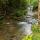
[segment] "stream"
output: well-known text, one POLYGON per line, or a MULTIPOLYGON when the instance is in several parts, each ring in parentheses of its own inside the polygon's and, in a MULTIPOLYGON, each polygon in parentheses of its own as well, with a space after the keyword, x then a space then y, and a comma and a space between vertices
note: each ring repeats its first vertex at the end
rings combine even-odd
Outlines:
POLYGON ((6 33, 6 35, 5 35, 5 40, 20 40, 20 38, 22 38, 22 36, 24 36, 24 35, 31 35, 32 34, 32 30, 31 30, 32 29, 32 24, 36 24, 37 23, 37 20, 35 18, 33 18, 34 13, 33 13, 32 9, 33 10, 33 6, 28 7, 28 10, 26 16, 24 17, 25 20, 17 22, 15 20, 16 24, 14 25, 9 23, 9 22, 5 24, 7 24, 7 26, 8 28, 7 28, 7 31, 8 33, 6 33), (18 28, 16 28, 15 26, 18 26, 18 28), (18 32, 17 34, 16 32, 18 32), (9 24, 10 24, 10 25, 9 24), (17 24, 17 25, 16 24, 17 24), (15 32, 15 33, 14 32, 15 32), (14 33, 14 34, 13 33, 14 33), (16 33, 16 34, 15 33, 16 33))

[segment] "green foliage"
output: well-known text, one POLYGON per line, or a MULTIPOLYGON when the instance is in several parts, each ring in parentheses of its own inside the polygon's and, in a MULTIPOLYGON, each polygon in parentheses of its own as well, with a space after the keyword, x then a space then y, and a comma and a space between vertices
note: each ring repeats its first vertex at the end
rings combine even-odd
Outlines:
POLYGON ((40 29, 39 25, 34 24, 33 26, 32 24, 32 31, 35 32, 39 32, 40 34, 40 29))
MULTIPOLYGON (((22 16, 27 12, 25 11, 27 7, 27 3, 26 0, 0 0, 0 5, 1 11, 0 11, 2 15, 3 13, 5 17, 6 15, 10 16, 14 15, 13 17, 18 16, 16 17, 22 16), (5 11, 6 11, 6 12, 5 13, 5 11), (11 15, 11 14, 12 14, 13 15, 11 15)), ((0 16, 0 18, 1 18, 1 17, 0 16)))
POLYGON ((32 40, 32 36, 34 35, 30 34, 32 35, 27 35, 23 36, 21 40, 32 40))
POLYGON ((36 6, 38 4, 38 0, 27 0, 27 4, 30 5, 30 4, 34 6, 36 6))
POLYGON ((33 39, 31 40, 40 40, 40 33, 34 33, 33 38, 32 36, 33 39))
POLYGON ((26 11, 24 10, 16 10, 16 11, 15 15, 18 17, 25 15, 26 11))
POLYGON ((13 15, 13 17, 20 17, 26 14, 27 11, 25 11, 27 9, 27 1, 26 0, 8 0, 8 2, 7 2, 7 14, 9 14, 10 13, 11 16, 13 15), (11 14, 13 14, 11 15, 11 14))
POLYGON ((2 13, 1 14, 3 14, 3 11, 5 16, 7 15, 9 16, 9 15, 12 16, 12 15, 15 15, 13 17, 16 16, 16 17, 19 17, 25 15, 27 13, 27 10, 26 9, 27 9, 28 6, 30 4, 33 5, 33 7, 35 8, 37 5, 38 4, 38 0, 0 0, 0 7, 3 10, 1 11, 2 13), (5 13, 6 10, 6 13, 5 13), (11 15, 11 14, 13 14, 11 15), (26 10, 26 11, 25 10, 26 10))
POLYGON ((38 7, 38 0, 31 0, 31 5, 33 5, 33 9, 36 9, 34 8, 38 7))
POLYGON ((40 40, 40 29, 39 25, 35 24, 33 25, 32 26, 33 35, 32 40, 40 40))
POLYGON ((7 4, 11 7, 12 7, 16 9, 21 9, 19 8, 24 9, 25 9, 26 6, 27 8, 27 4, 26 0, 8 0, 9 4, 7 4))
POLYGON ((27 0, 27 4, 30 5, 34 6, 33 7, 34 10, 37 6, 38 8, 38 0, 27 0))

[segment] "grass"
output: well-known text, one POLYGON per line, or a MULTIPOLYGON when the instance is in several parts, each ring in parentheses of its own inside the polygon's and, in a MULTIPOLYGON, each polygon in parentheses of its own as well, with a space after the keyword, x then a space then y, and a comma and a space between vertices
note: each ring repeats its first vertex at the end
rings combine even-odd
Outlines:
POLYGON ((32 25, 33 37, 32 36, 33 39, 31 40, 40 40, 40 27, 39 26, 34 24, 35 25, 32 25))
POLYGON ((33 40, 40 40, 40 33, 34 33, 33 36, 33 40))

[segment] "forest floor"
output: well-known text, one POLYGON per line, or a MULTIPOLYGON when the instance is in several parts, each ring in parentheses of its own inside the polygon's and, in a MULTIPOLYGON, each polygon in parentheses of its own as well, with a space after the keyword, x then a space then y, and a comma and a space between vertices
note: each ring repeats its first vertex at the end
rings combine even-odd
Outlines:
MULTIPOLYGON (((36 30, 39 30, 35 28, 33 34, 32 40, 40 40, 40 32, 36 32, 36 30)), ((4 33, 0 31, 0 40, 5 40, 4 35, 4 33)))

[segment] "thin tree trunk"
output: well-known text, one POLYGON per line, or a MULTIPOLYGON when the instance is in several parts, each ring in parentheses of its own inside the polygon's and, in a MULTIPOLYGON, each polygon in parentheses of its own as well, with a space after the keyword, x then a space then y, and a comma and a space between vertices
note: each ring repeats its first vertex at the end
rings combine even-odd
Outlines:
POLYGON ((40 24, 40 0, 38 0, 38 24, 40 24))

